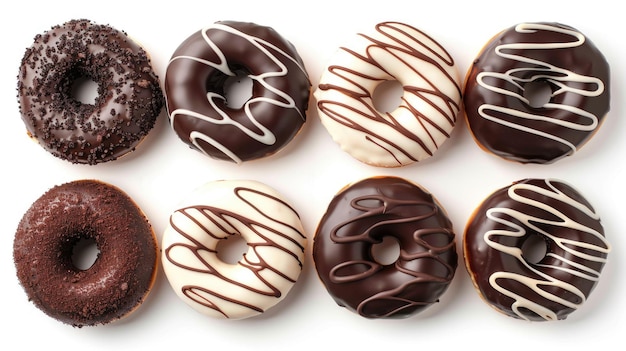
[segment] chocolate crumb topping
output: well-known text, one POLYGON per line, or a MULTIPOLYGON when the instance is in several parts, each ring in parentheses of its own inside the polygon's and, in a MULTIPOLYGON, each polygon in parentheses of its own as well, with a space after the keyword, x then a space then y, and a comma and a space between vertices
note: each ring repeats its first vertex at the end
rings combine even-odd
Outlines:
POLYGON ((44 148, 55 156, 72 162, 92 165, 113 160, 133 150, 153 127, 164 104, 164 99, 157 76, 152 70, 147 53, 123 32, 106 25, 101 25, 82 19, 54 26, 43 34, 37 35, 32 46, 27 48, 22 60, 17 85, 20 112, 29 136, 37 140, 44 148), (98 84, 97 96, 94 104, 83 103, 75 98, 72 93, 73 84, 80 79, 89 79, 98 84))
POLYGON ((49 316, 67 324, 77 327, 105 324, 123 317, 133 311, 142 303, 153 284, 157 265, 157 244, 150 224, 141 211, 129 197, 120 190, 107 184, 91 180, 80 180, 54 187, 37 199, 20 221, 15 235, 13 253, 18 278, 30 301, 49 316), (92 266, 84 270, 76 267, 72 260, 72 252, 76 244, 83 239, 94 240, 100 253, 92 266))

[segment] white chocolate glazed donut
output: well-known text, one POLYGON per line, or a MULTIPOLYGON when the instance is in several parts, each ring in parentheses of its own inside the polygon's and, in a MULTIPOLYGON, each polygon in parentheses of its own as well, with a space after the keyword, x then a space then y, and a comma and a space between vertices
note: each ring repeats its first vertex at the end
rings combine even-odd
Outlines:
POLYGON ((324 126, 342 149, 358 160, 367 164, 384 167, 399 167, 429 158, 449 138, 457 119, 461 103, 461 92, 460 81, 454 60, 442 46, 423 32, 406 24, 394 22, 378 23, 373 34, 359 34, 349 46, 341 48, 333 57, 329 65, 322 75, 315 93, 319 115, 324 126), (404 87, 400 105, 391 112, 383 113, 374 108, 372 96, 375 90, 380 84, 387 81, 397 81, 404 87))
POLYGON ((208 183, 200 187, 181 203, 179 207, 170 217, 170 222, 164 233, 162 259, 164 271, 170 284, 180 298, 199 312, 216 318, 242 319, 261 314, 282 300, 297 280, 303 267, 305 246, 307 240, 298 214, 275 190, 259 182, 243 180, 222 180, 208 183), (217 256, 218 243, 233 235, 241 235, 249 248, 241 260, 235 264, 228 264, 217 256))

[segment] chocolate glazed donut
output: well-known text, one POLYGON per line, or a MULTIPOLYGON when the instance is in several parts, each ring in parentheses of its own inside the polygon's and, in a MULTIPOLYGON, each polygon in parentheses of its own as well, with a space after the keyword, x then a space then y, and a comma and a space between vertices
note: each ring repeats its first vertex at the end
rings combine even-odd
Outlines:
POLYGON ((313 256, 317 272, 324 285, 337 304, 367 318, 404 318, 412 316, 436 302, 446 290, 454 275, 457 265, 455 238, 451 223, 441 206, 425 190, 403 179, 394 177, 375 177, 362 180, 343 189, 332 200, 316 231, 313 249, 313 256), (397 239, 400 249, 399 259, 388 265, 378 264, 372 254, 372 247, 383 240, 387 235, 397 239))
POLYGON ((465 109, 470 130, 478 144, 484 149, 505 159, 525 163, 551 163, 574 153, 595 134, 610 107, 609 66, 603 55, 590 40, 574 28, 556 23, 523 23, 501 32, 486 46, 474 62, 467 76, 464 94, 465 109), (533 101, 529 92, 542 89, 549 90, 549 101, 533 101))
POLYGON ((583 304, 597 284, 610 249, 598 214, 584 197, 570 185, 554 179, 525 179, 496 191, 483 201, 469 221, 465 233, 463 246, 466 266, 479 293, 488 304, 504 314, 515 318, 533 321, 547 321, 564 319, 583 304))
POLYGON ((168 65, 165 80, 165 95, 172 128, 183 142, 213 158, 233 161, 238 163, 271 155, 281 149, 294 138, 306 121, 310 83, 303 63, 294 46, 271 28, 243 22, 225 21, 216 23, 193 34, 178 47, 168 65), (228 77, 246 75, 252 82, 252 97, 240 108, 229 107, 225 96, 224 86, 228 77))
POLYGON ((134 150, 153 127, 164 104, 164 100, 158 78, 153 70, 147 53, 123 32, 106 25, 95 24, 87 19, 69 21, 61 25, 56 25, 44 33, 36 36, 33 45, 27 49, 22 59, 18 79, 18 96, 21 114, 29 135, 54 156, 75 163, 92 165, 114 160, 134 150), (96 98, 94 104, 81 102, 74 97, 72 91, 76 82, 84 79, 91 80, 98 85, 96 98))

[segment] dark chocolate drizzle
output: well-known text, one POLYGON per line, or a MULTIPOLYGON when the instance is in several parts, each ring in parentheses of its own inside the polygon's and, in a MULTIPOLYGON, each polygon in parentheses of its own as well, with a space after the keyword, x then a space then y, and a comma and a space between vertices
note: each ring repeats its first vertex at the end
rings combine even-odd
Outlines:
MULTIPOLYGON (((243 269, 250 271, 263 285, 265 289, 256 288, 246 282, 221 274, 219 269, 203 258, 203 252, 217 253, 216 249, 206 245, 193 237, 198 236, 198 232, 190 233, 179 227, 171 215, 169 224, 176 233, 185 239, 164 248, 165 258, 169 263, 180 268, 212 276, 230 285, 246 289, 250 292, 250 296, 259 295, 273 297, 279 300, 283 293, 274 284, 263 277, 266 271, 271 271, 277 276, 293 284, 297 280, 280 270, 285 267, 277 267, 268 262, 259 248, 272 247, 292 257, 302 271, 303 263, 300 256, 304 251, 304 246, 297 240, 289 235, 280 232, 274 225, 284 228, 304 239, 305 235, 301 230, 287 223, 280 221, 274 214, 268 213, 249 200, 248 196, 252 194, 260 196, 287 208, 295 214, 295 210, 282 200, 271 195, 251 188, 238 187, 233 190, 235 196, 269 221, 272 226, 247 217, 243 213, 238 213, 215 206, 198 205, 182 208, 175 211, 186 217, 185 221, 194 223, 196 228, 204 235, 220 240, 230 235, 234 235, 236 229, 242 226, 262 240, 258 242, 247 242, 248 247, 254 252, 255 261, 250 261, 245 255, 237 264, 243 269), (190 252, 195 259, 195 265, 190 265, 188 259, 184 258, 179 259, 172 251, 183 252, 190 252), (201 223, 208 222, 216 226, 217 233, 201 223), (300 251, 295 253, 294 248, 300 251), (291 243, 286 245, 280 243, 291 243)), ((224 300, 244 307, 258 313, 265 312, 262 308, 256 305, 253 298, 247 301, 232 298, 222 289, 214 289, 210 286, 196 285, 191 282, 182 287, 182 293, 193 302, 218 312, 226 318, 232 317, 213 300, 224 300)))
POLYGON ((457 266, 455 238, 451 223, 444 212, 428 193, 408 181, 393 177, 377 177, 363 180, 348 187, 334 197, 319 224, 314 240, 313 255, 318 274, 329 293, 338 304, 366 318, 405 318, 416 314, 437 301, 447 288, 453 277, 457 266), (382 242, 384 236, 392 236, 398 240, 400 247, 400 256, 394 264, 382 265, 376 262, 371 253, 372 245, 382 242))
POLYGON ((376 32, 385 37, 384 41, 365 34, 358 34, 369 42, 364 55, 348 47, 340 49, 355 57, 355 61, 361 65, 369 68, 366 72, 360 67, 346 67, 332 64, 327 68, 327 72, 341 79, 343 85, 319 83, 319 91, 337 91, 346 97, 350 103, 330 99, 318 98, 317 105, 319 111, 337 123, 351 129, 361 132, 365 135, 363 142, 384 150, 394 160, 393 167, 417 161, 433 154, 440 145, 435 135, 439 134, 449 138, 449 132, 455 124, 460 107, 461 88, 457 81, 457 77, 447 73, 448 69, 455 66, 455 62, 443 47, 422 31, 404 24, 393 22, 384 22, 376 25, 376 32), (420 128, 407 128, 407 123, 400 120, 392 113, 381 113, 371 104, 373 92, 358 81, 360 79, 367 82, 376 81, 397 80, 403 84, 404 93, 402 106, 413 116, 420 128), (387 67, 385 62, 379 59, 381 49, 425 82, 413 82, 401 76, 396 77, 391 73, 392 67, 387 67), (409 60, 414 60, 441 73, 435 76, 441 80, 435 80, 426 72, 422 72, 409 60), (437 112, 435 117, 407 99, 420 101, 437 112), (405 138, 412 141, 414 148, 405 148, 396 141, 400 138, 405 138), (378 131, 367 127, 360 120, 377 123, 380 127, 378 131), (439 87, 451 85, 456 88, 455 94, 440 89, 439 87), (388 129, 394 130, 397 134, 383 133, 388 129), (417 35, 424 36, 423 42, 417 35))

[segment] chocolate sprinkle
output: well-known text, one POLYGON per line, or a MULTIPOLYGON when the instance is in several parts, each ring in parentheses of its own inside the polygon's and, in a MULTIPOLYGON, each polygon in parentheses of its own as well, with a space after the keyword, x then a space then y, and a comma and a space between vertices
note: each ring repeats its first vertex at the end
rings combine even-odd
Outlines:
POLYGON ((33 45, 27 49, 21 63, 17 88, 21 114, 29 135, 55 156, 72 162, 92 165, 113 160, 133 150, 153 127, 164 104, 164 99, 157 75, 152 70, 147 53, 124 33, 109 26, 96 24, 88 20, 81 19, 54 26, 48 31, 35 37, 33 45), (72 94, 73 84, 80 79, 89 79, 98 84, 97 97, 94 104, 80 102, 72 94))

